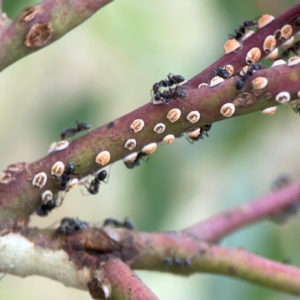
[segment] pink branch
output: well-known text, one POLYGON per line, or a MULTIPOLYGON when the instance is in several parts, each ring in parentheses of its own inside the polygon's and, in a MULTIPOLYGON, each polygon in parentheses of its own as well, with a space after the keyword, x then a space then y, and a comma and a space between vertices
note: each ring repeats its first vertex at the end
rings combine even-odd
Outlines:
POLYGON ((114 259, 109 261, 102 266, 105 272, 105 276, 110 283, 112 288, 112 298, 115 300, 146 300, 144 299, 153 300, 157 300, 158 298, 137 276, 128 266, 118 259, 114 259))
POLYGON ((196 273, 210 273, 226 275, 293 294, 298 295, 300 290, 300 270, 291 266, 269 260, 247 252, 243 249, 229 249, 208 243, 190 234, 183 232, 146 233, 107 227, 99 228, 89 227, 84 230, 65 235, 60 234, 58 241, 54 229, 45 230, 33 229, 16 230, 20 235, 37 244, 36 249, 39 253, 45 250, 56 251, 61 250, 66 252, 69 258, 79 271, 84 267, 92 271, 92 280, 87 284, 93 298, 99 299, 99 295, 112 295, 112 299, 157 299, 130 269, 151 270, 167 272, 183 275, 188 275, 196 273))
POLYGON ((245 204, 243 204, 231 210, 224 212, 212 217, 208 220, 202 221, 184 230, 185 233, 188 233, 208 242, 216 242, 228 234, 245 226, 269 217, 282 209, 288 205, 300 200, 300 182, 297 183, 258 199, 252 202, 245 204))
POLYGON ((132 263, 132 267, 136 269, 156 270, 188 275, 199 272, 221 274, 237 278, 293 294, 299 295, 300 287, 300 269, 280 263, 252 254, 241 248, 237 249, 230 249, 206 243, 190 235, 177 233, 156 233, 152 234, 146 233, 136 233, 131 243, 140 250, 136 258, 132 263), (164 263, 165 257, 176 258, 183 262, 182 264, 174 263, 170 265, 164 263), (188 259, 189 263, 183 263, 188 259))
POLYGON ((19 59, 55 41, 77 26, 85 21, 101 8, 113 0, 45 0, 37 5, 24 9, 16 20, 12 21, 7 18, 3 19, 0 25, 0 41, 1 45, 0 52, 0 70, 4 69, 19 59))

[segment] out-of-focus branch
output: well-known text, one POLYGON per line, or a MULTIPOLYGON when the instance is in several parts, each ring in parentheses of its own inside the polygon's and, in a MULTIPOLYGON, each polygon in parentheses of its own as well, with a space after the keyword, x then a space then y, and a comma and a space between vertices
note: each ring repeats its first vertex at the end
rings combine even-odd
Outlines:
POLYGON ((147 269, 165 271, 188 275, 199 272, 221 274, 234 277, 278 290, 298 295, 300 290, 300 270, 294 267, 275 262, 252 254, 243 249, 230 249, 206 243, 184 234, 169 233, 155 234, 146 234, 140 233, 134 242, 138 242, 141 248, 138 256, 138 260, 133 263, 133 268, 140 269, 147 269), (164 263, 164 257, 177 258, 182 261, 182 264, 173 263, 171 266, 164 263), (185 262, 187 258, 191 264, 189 267, 185 262))
POLYGON ((223 212, 212 217, 207 220, 202 221, 184 230, 184 232, 191 234, 207 242, 217 242, 224 237, 231 233, 248 225, 264 219, 269 218, 277 212, 294 203, 300 201, 300 182, 297 183, 275 192, 248 203, 241 205, 231 210, 223 212))
POLYGON ((10 20, 3 16, 0 25, 0 69, 1 71, 19 59, 39 49, 52 43, 89 18, 98 10, 113 0, 45 0, 37 5, 24 9, 16 20, 10 20))
POLYGON ((157 299, 123 262, 133 269, 154 270, 186 275, 202 272, 220 274, 230 276, 292 294, 298 295, 300 290, 300 270, 294 267, 275 262, 252 254, 243 249, 229 249, 205 242, 194 236, 183 232, 153 233, 145 233, 105 227, 101 228, 89 227, 85 230, 70 233, 65 235, 51 229, 47 230, 15 228, 0 237, 0 271, 20 276, 41 275, 57 280, 66 285, 90 291, 91 295, 96 299, 107 299, 111 292, 118 299, 144 299, 138 295, 148 295, 148 299, 157 299), (98 296, 106 294, 105 298, 98 296))

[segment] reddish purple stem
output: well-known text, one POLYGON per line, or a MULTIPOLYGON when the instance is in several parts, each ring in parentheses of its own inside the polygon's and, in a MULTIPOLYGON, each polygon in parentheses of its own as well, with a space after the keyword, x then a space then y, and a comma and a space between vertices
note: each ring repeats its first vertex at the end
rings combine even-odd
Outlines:
POLYGON ((111 284, 112 288, 112 299, 119 300, 117 299, 128 300, 158 300, 158 298, 140 279, 125 263, 119 260, 115 259, 108 262, 104 264, 103 268, 105 272, 105 276, 111 284))
POLYGON ((292 203, 300 199, 300 184, 299 182, 281 190, 258 199, 252 202, 245 204, 243 204, 231 210, 224 212, 212 217, 208 220, 202 221, 184 230, 184 232, 191 234, 208 242, 216 242, 228 234, 245 226, 258 221, 269 217, 287 205, 292 203))

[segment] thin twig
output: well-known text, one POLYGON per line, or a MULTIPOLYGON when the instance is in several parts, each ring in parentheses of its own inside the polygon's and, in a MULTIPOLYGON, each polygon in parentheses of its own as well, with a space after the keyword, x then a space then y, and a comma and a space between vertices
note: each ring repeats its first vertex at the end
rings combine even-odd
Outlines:
POLYGON ((257 199, 252 202, 241 205, 231 210, 223 212, 212 217, 207 220, 202 221, 184 230, 184 232, 191 234, 207 242, 217 242, 229 234, 248 225, 270 217, 271 216, 288 205, 300 200, 300 181, 294 184, 283 189, 257 199))
POLYGON ((111 285, 112 291, 112 298, 115 300, 143 300, 147 299, 152 300, 157 300, 158 298, 125 263, 117 259, 109 261, 103 265, 105 276, 111 285))

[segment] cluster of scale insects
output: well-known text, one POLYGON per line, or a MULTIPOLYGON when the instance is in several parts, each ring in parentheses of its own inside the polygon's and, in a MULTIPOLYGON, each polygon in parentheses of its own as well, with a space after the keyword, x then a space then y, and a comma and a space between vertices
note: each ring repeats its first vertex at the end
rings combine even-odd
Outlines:
MULTIPOLYGON (((154 83, 151 90, 151 105, 167 105, 173 100, 181 101, 192 109, 186 115, 187 128, 185 132, 188 141, 192 143, 206 137, 213 124, 197 125, 201 116, 200 112, 183 101, 188 91, 184 85, 186 81, 182 75, 176 75, 169 73, 166 78, 154 83)), ((276 30, 273 35, 266 36, 262 48, 268 59, 275 60, 273 66, 284 64, 288 66, 294 66, 300 62, 300 58, 296 56, 289 58, 291 54, 297 55, 300 49, 300 41, 294 42, 293 26, 287 24, 276 30), (279 54, 277 42, 281 40, 286 48, 279 54)), ((207 83, 201 83, 197 88, 212 88, 233 77, 238 77, 235 83, 236 90, 240 91, 244 89, 248 80, 252 77, 255 72, 264 69, 263 65, 259 63, 261 56, 261 48, 254 47, 248 51, 245 58, 246 66, 237 72, 229 65, 214 68, 210 74, 213 78, 207 83)), ((108 174, 106 170, 100 169, 89 184, 86 180, 76 178, 80 175, 76 171, 76 163, 72 161, 65 163, 58 161, 52 165, 50 173, 52 177, 56 182, 57 188, 60 192, 66 192, 79 184, 83 184, 88 192, 93 195, 99 192, 100 185, 108 179, 108 174)), ((132 169, 140 165, 142 161, 148 161, 149 155, 157 149, 157 143, 153 142, 144 146, 138 151, 134 151, 138 141, 133 137, 143 130, 145 123, 143 119, 136 119, 131 122, 129 129, 132 137, 124 142, 124 148, 130 153, 122 159, 127 169, 132 169)), ((242 42, 254 33, 254 29, 260 29, 273 21, 274 17, 269 15, 264 15, 257 20, 250 20, 246 21, 230 35, 224 46, 225 56, 241 48, 242 42)), ((166 122, 158 123, 152 127, 154 134, 161 137, 160 144, 171 144, 176 138, 172 133, 164 134, 165 131, 170 132, 172 124, 182 119, 182 111, 178 108, 171 108, 166 115, 166 122)), ((70 144, 70 138, 80 132, 90 130, 91 126, 87 123, 76 121, 76 127, 66 129, 61 132, 61 141, 52 143, 49 149, 49 153, 65 150, 70 144)), ((36 213, 41 216, 47 216, 57 205, 58 194, 53 194, 50 190, 45 190, 41 195, 41 204, 36 213)), ((79 224, 67 218, 61 225, 61 232, 75 232, 82 229, 85 225, 79 224)), ((95 165, 102 167, 110 162, 110 151, 102 150, 95 156, 95 165)), ((47 184, 47 175, 44 171, 33 176, 32 184, 36 189, 41 189, 47 184)), ((261 91, 269 84, 266 77, 257 77, 250 82, 252 91, 261 91)), ((19 171, 12 171, 9 167, 3 172, 0 183, 7 184, 14 180, 19 171)), ((235 111, 235 104, 227 103, 221 107, 220 112, 224 117, 231 117, 235 111)), ((286 91, 282 91, 275 96, 275 100, 282 104, 290 102, 292 96, 286 91)), ((132 229, 128 221, 121 222, 108 219, 106 225, 110 225, 132 229)), ((300 16, 294 22, 295 27, 300 27, 300 16)), ((114 121, 107 125, 107 130, 112 130, 114 126, 114 121)), ((268 109, 261 111, 267 114, 275 113, 276 106, 272 112, 268 109)), ((300 114, 300 104, 296 104, 294 111, 300 114)), ((300 97, 300 90, 297 96, 300 97)), ((22 166, 21 171, 26 167, 22 166)), ((175 263, 174 259, 169 259, 175 263)))

